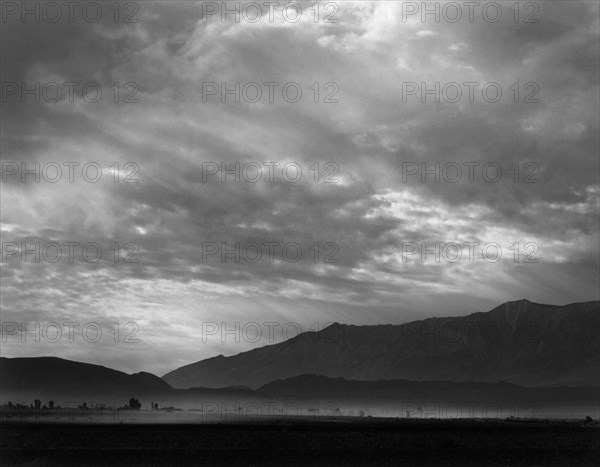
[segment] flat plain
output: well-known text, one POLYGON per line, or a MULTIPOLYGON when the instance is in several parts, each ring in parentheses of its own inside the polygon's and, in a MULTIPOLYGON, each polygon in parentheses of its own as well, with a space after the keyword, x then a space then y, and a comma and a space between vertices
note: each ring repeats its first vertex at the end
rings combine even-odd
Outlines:
POLYGON ((3 466, 22 465, 180 465, 559 465, 598 465, 600 458, 600 425, 578 421, 472 419, 456 420, 423 420, 360 418, 345 418, 336 420, 278 419, 252 423, 162 424, 120 423, 61 423, 6 421, 0 424, 0 462, 3 466))

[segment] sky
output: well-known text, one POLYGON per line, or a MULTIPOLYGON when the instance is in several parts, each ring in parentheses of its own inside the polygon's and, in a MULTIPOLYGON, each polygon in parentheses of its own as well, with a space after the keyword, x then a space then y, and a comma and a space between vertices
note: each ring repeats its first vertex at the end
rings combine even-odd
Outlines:
POLYGON ((300 2, 296 8, 278 2, 272 7, 239 3, 240 14, 221 15, 224 7, 235 12, 236 2, 137 2, 101 2, 82 11, 38 6, 39 18, 2 6, 1 31, 1 284, 2 357, 51 355, 99 364, 129 372, 150 371, 160 375, 180 366, 220 354, 230 355, 337 322, 351 324, 396 324, 433 316, 458 316, 491 309, 507 301, 522 299, 558 305, 599 299, 599 7, 597 2, 535 2, 516 11, 510 2, 475 9, 457 1, 452 5, 430 2, 440 13, 422 16, 422 2, 320 2, 300 2))

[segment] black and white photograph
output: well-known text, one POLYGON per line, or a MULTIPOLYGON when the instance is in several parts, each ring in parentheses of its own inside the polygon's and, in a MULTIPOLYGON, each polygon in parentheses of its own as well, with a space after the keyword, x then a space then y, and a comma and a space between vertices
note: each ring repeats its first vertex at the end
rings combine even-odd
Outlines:
POLYGON ((596 0, 401 1, 397 0, 221 0, 0 0, 0 466, 600 466, 600 2, 596 0))

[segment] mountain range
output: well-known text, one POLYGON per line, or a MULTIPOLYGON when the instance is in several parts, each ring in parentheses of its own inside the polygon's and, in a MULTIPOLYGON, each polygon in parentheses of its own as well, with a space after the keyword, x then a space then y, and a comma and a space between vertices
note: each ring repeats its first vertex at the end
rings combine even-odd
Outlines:
POLYGON ((175 388, 246 386, 256 389, 270 382, 307 374, 362 381, 403 379, 414 381, 495 382, 503 381, 526 386, 600 386, 600 340, 597 333, 600 328, 600 302, 576 303, 564 306, 544 305, 521 300, 506 303, 486 313, 475 313, 464 317, 432 318, 399 325, 380 325, 362 326, 334 324, 319 332, 306 332, 284 342, 255 349, 227 357, 221 355, 181 367, 164 375, 163 379, 175 388))
POLYGON ((146 410, 155 401, 161 408, 173 406, 184 409, 192 409, 214 415, 238 413, 236 408, 273 415, 286 413, 311 415, 318 406, 320 415, 357 415, 361 412, 382 416, 419 416, 477 416, 481 417, 515 415, 529 417, 553 413, 600 413, 597 387, 528 388, 504 382, 493 383, 473 382, 387 380, 383 381, 357 381, 313 375, 302 375, 269 383, 255 390, 243 387, 214 389, 202 388, 179 389, 173 388, 156 376, 148 373, 128 374, 101 366, 52 357, 0 359, 0 405, 9 403, 28 405, 40 398, 45 405, 51 400, 59 407, 78 407, 85 402, 89 408, 101 404, 115 408, 125 405, 131 397, 138 398, 146 410), (421 414, 417 408, 422 406, 425 411, 421 414))
POLYGON ((335 324, 319 332, 307 332, 281 343, 263 347, 228 357, 218 356, 176 369, 162 378, 146 372, 130 374, 97 365, 49 357, 21 358, 0 358, 0 402, 29 403, 35 398, 62 401, 95 401, 121 406, 131 397, 160 402, 161 406, 176 405, 193 408, 207 401, 268 401, 274 399, 323 399, 354 402, 354 407, 388 401, 425 399, 439 401, 526 401, 566 407, 576 403, 597 407, 599 394, 600 342, 597 332, 600 327, 600 302, 579 303, 563 306, 540 305, 523 300, 504 304, 489 312, 454 318, 434 318, 398 325, 359 326, 335 324))

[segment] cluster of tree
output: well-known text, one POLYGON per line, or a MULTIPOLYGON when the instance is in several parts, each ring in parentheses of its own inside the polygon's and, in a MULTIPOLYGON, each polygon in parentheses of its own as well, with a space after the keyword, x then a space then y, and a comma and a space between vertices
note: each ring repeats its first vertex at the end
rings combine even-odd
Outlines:
POLYGON ((129 409, 133 410, 137 410, 141 409, 141 404, 139 400, 135 398, 131 398, 129 401, 128 406, 129 409))
MULTIPOLYGON (((33 404, 28 405, 17 403, 16 405, 9 401, 1 407, 4 409, 13 410, 15 409, 20 410, 31 408, 30 409, 44 410, 61 409, 63 408, 59 406, 55 406, 54 400, 49 400, 47 405, 42 405, 42 401, 39 399, 34 399, 33 404)), ((138 399, 133 397, 129 399, 128 404, 127 404, 119 409, 136 410, 141 409, 142 404, 138 399)), ((112 407, 108 407, 104 404, 92 404, 92 408, 103 410, 112 407)), ((88 406, 87 402, 83 402, 77 408, 81 410, 87 410, 88 406)), ((154 410, 158 410, 158 403, 152 403, 151 408, 154 410)))
POLYGON ((49 400, 48 405, 42 405, 42 401, 39 399, 35 399, 33 403, 28 406, 20 403, 14 404, 10 401, 0 407, 3 409, 12 410, 36 409, 48 410, 49 409, 55 409, 55 408, 59 409, 62 407, 55 407, 55 404, 53 400, 49 400))
POLYGON ((15 406, 13 403, 9 401, 8 403, 2 406, 2 408, 10 410, 22 410, 30 408, 34 408, 33 404, 29 406, 28 406, 24 404, 17 403, 15 406))

